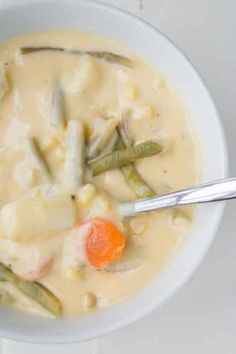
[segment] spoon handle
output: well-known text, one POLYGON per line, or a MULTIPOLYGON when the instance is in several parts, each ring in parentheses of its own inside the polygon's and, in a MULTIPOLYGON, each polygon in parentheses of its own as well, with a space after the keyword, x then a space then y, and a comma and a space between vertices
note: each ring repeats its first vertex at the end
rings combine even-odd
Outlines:
POLYGON ((172 208, 189 205, 201 203, 214 202, 226 200, 236 198, 236 178, 229 178, 196 186, 160 196, 155 197, 146 199, 139 200, 132 202, 122 203, 120 206, 120 212, 124 217, 133 215, 144 212, 152 211, 160 209, 168 208, 172 208))

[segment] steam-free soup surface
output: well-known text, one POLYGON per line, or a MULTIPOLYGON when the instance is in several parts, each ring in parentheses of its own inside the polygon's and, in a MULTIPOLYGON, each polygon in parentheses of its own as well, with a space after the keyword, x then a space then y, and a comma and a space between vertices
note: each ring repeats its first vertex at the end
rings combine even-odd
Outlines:
MULTIPOLYGON (((149 64, 125 47, 117 43, 88 33, 55 31, 49 33, 31 34, 9 40, 0 46, 0 199, 1 206, 0 251, 0 262, 5 267, 2 272, 9 271, 24 282, 37 282, 43 285, 60 304, 60 309, 53 310, 42 301, 38 305, 37 298, 21 289, 11 280, 1 282, 1 266, 0 271, 0 300, 25 311, 48 316, 51 312, 64 316, 74 316, 112 306, 132 296, 150 283, 168 263, 187 234, 193 217, 191 209, 160 211, 123 220, 117 211, 117 201, 127 201, 151 195, 165 193, 195 184, 198 178, 195 148, 191 135, 190 121, 182 101, 162 75, 149 64), (141 185, 127 173, 127 165, 117 166, 95 175, 93 168, 106 154, 113 154, 115 149, 122 150, 151 141, 160 151, 150 149, 149 156, 140 158, 128 165, 141 178, 141 185), (103 52, 115 53, 127 59, 107 55, 103 52)), ((156 60, 158 66, 158 54, 156 60)))

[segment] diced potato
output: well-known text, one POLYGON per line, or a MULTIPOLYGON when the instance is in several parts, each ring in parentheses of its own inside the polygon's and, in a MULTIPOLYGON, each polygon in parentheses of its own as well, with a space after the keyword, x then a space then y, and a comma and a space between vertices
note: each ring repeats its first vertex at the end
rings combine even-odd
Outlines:
POLYGON ((149 104, 145 103, 141 103, 141 104, 135 106, 132 110, 132 115, 131 115, 134 120, 148 120, 154 118, 154 111, 153 107, 149 104))
POLYGON ((97 299, 96 295, 90 292, 89 292, 85 294, 82 299, 83 306, 85 310, 91 309, 97 306, 97 299))
POLYGON ((96 195, 96 191, 95 187, 91 184, 87 184, 81 188, 77 194, 77 198, 79 202, 79 204, 83 207, 88 207, 93 201, 96 195))
POLYGON ((147 228, 147 221, 142 217, 137 216, 137 217, 132 218, 129 223, 130 228, 133 233, 137 236, 141 236, 143 235, 147 228))
POLYGON ((9 88, 9 86, 6 78, 5 71, 3 68, 0 68, 0 102, 1 102, 7 92, 9 88))
POLYGON ((69 195, 57 195, 59 196, 41 197, 28 199, 23 198, 8 204, 2 209, 1 220, 2 227, 5 237, 12 239, 25 241, 38 236, 43 237, 47 236, 49 232, 57 231, 69 228, 75 225, 77 218, 77 212, 75 204, 69 195))

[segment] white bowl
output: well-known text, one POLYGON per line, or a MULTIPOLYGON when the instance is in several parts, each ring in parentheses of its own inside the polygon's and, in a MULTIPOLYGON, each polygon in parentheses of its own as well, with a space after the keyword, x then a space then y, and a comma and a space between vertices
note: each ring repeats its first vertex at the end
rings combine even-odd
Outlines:
MULTIPOLYGON (((227 163, 226 150, 223 134, 218 115, 211 98, 198 73, 182 53, 162 34, 154 28, 140 19, 125 12, 96 2, 73 0, 59 0, 9 1, 0 7, 0 40, 28 32, 59 28, 72 29, 83 29, 98 33, 113 38, 126 44, 135 51, 148 60, 162 72, 178 91, 185 101, 189 110, 201 157, 201 181, 205 182, 226 177, 227 163)), ((65 343, 86 340, 103 335, 127 325, 144 316, 160 305, 176 292, 194 272, 206 253, 215 236, 222 215, 224 204, 220 203, 199 207, 192 230, 186 242, 164 271, 145 289, 129 300, 113 308, 94 314, 78 318, 68 319, 61 319, 53 321, 32 317, 6 309, 0 309, 0 337, 28 342, 41 343, 65 343)))

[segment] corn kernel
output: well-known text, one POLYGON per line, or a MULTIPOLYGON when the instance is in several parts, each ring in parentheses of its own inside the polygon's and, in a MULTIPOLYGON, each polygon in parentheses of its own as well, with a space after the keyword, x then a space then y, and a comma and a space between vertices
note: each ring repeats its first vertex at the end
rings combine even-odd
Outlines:
POLYGON ((95 197, 96 193, 96 191, 95 187, 91 184, 87 184, 82 188, 81 188, 77 195, 78 199, 79 202, 82 207, 87 207, 91 204, 95 197))
POLYGON ((131 86, 127 88, 125 94, 126 98, 129 100, 134 100, 137 96, 137 89, 135 87, 131 86))
POLYGON ((146 230, 147 228, 147 222, 142 218, 136 217, 131 219, 129 224, 130 226, 131 231, 137 236, 142 236, 146 230))
POLYGON ((96 307, 97 303, 97 299, 96 295, 90 292, 89 292, 87 293, 83 296, 83 297, 82 301, 83 305, 86 310, 91 309, 95 307, 96 307))
POLYGON ((79 267, 74 266, 70 266, 66 268, 64 272, 65 277, 71 280, 77 279, 81 278, 81 273, 79 269, 77 268, 79 267))
POLYGON ((188 227, 189 223, 189 221, 188 217, 184 214, 180 212, 175 212, 173 217, 173 221, 175 226, 183 228, 188 227))
POLYGON ((37 179, 37 173, 35 169, 30 169, 32 170, 29 170, 26 176, 26 182, 27 186, 32 186, 36 183, 37 179))
POLYGON ((42 144, 41 149, 44 151, 48 151, 57 146, 60 142, 57 136, 52 136, 52 137, 45 139, 45 140, 42 144))
POLYGON ((154 110, 152 106, 148 104, 144 103, 141 104, 133 109, 132 116, 133 119, 135 120, 148 119, 152 119, 154 116, 154 110))

